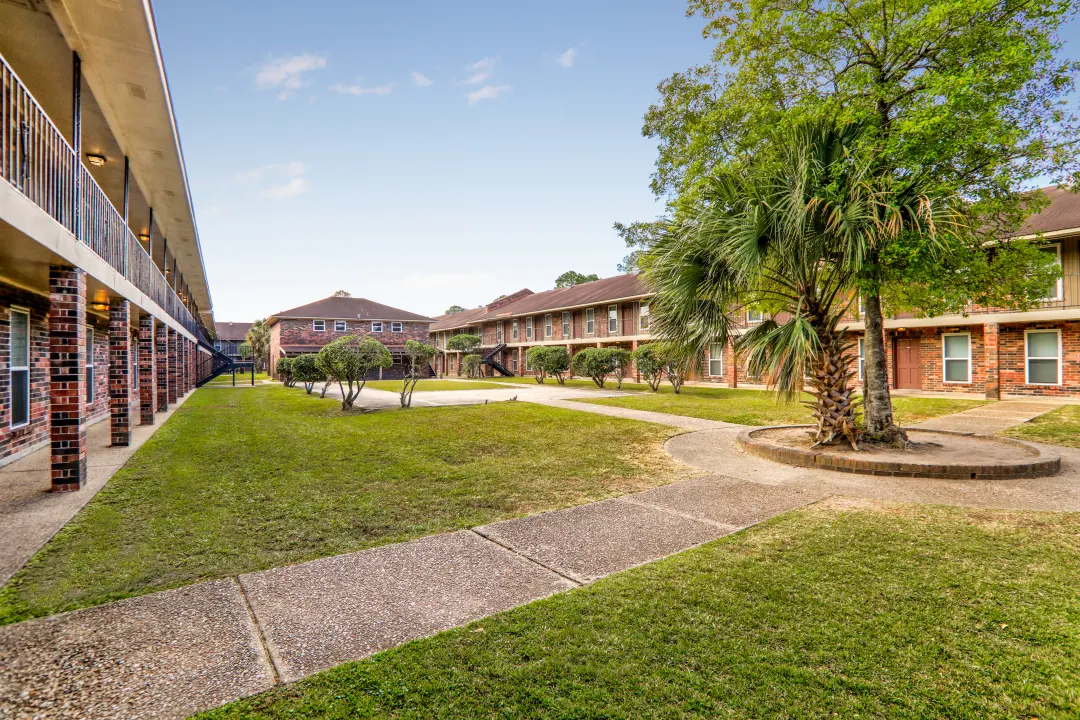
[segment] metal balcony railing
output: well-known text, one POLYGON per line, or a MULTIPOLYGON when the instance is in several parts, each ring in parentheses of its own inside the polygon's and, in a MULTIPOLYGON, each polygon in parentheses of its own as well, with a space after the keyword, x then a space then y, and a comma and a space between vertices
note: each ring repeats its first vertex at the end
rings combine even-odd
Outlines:
POLYGON ((4 59, 0 55, 0 175, 86 245, 195 336, 198 329, 195 318, 167 281, 73 149, 4 59))

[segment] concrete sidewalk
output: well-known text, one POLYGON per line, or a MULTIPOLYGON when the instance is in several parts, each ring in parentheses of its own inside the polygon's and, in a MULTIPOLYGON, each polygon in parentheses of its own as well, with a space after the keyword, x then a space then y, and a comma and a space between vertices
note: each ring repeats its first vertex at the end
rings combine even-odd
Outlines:
POLYGON ((20 568, 94 496, 132 455, 145 443, 193 393, 188 393, 165 412, 155 413, 155 425, 133 425, 131 429, 131 444, 127 447, 111 447, 110 424, 108 416, 87 429, 87 453, 88 481, 79 492, 50 493, 50 448, 46 446, 18 460, 0 468, 0 586, 20 568))
POLYGON ((1043 400, 1023 400, 1005 399, 960 412, 936 417, 915 426, 921 429, 967 432, 984 435, 993 435, 1016 425, 1024 423, 1064 405, 1051 399, 1043 400))

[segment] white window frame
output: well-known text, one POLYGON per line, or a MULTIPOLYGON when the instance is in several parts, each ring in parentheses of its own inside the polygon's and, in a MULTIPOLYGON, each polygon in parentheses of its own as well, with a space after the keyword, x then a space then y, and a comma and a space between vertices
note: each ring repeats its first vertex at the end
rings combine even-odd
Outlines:
POLYGON ((544 317, 544 335, 547 340, 553 337, 553 318, 551 313, 546 313, 544 317))
POLYGON ((347 332, 347 320, 334 320, 334 332, 347 332))
POLYGON ((1061 386, 1063 378, 1063 354, 1061 330, 1053 328, 1049 329, 1036 329, 1025 329, 1025 384, 1029 385, 1044 386, 1061 386), (1040 356, 1032 357, 1029 353, 1029 345, 1028 336, 1033 333, 1056 333, 1057 337, 1057 356, 1053 358, 1048 356, 1040 356), (1052 359, 1057 361, 1057 382, 1053 383, 1039 383, 1031 382, 1030 377, 1030 360, 1049 360, 1052 359))
POLYGON ((645 301, 639 303, 639 329, 643 331, 649 330, 650 320, 650 315, 649 302, 645 301))
POLYGON ((708 373, 710 377, 723 377, 723 344, 719 343, 710 343, 709 348, 709 356, 708 373), (719 372, 714 372, 713 366, 714 362, 719 364, 719 372), (715 353, 716 349, 719 349, 719 354, 715 353))
POLYGON ((595 334, 595 308, 588 308, 586 311, 586 335, 590 336, 595 334))
POLYGON ((861 336, 858 340, 858 377, 860 381, 864 381, 865 367, 865 338, 861 336))
POLYGON ((619 308, 618 304, 608 305, 608 335, 619 335, 619 308))
POLYGON ((966 332, 942 333, 942 381, 946 384, 971 384, 972 380, 972 347, 971 334, 966 332), (946 337, 962 336, 967 338, 967 358, 950 358, 946 356, 946 337), (947 363, 950 361, 965 360, 967 364, 967 380, 948 380, 947 363))
POLYGON ((391 333, 403 333, 403 322, 399 321, 391 321, 391 333))
POLYGON ((531 363, 527 350, 524 355, 525 359, 525 365, 524 372, 532 372, 533 369, 531 363))
POLYGON ((572 339, 573 335, 572 316, 569 311, 562 311, 562 319, 563 339, 572 339))
POLYGON ((9 311, 9 389, 12 400, 14 395, 15 379, 15 372, 25 372, 26 402, 26 421, 16 423, 14 419, 14 410, 13 403, 9 415, 9 427, 13 429, 29 426, 32 413, 31 390, 31 372, 30 368, 32 328, 30 312, 26 309, 11 307, 9 311), (26 320, 26 356, 23 364, 17 364, 16 359, 10 350, 13 346, 11 328, 11 317, 17 314, 25 316, 26 320))
POLYGON ((84 376, 87 383, 86 398, 86 404, 92 404, 95 399, 94 387, 95 377, 93 355, 94 328, 88 324, 86 328, 86 336, 84 352, 84 376))
POLYGON ((861 319, 863 317, 865 312, 864 305, 864 299, 861 293, 858 297, 857 308, 858 315, 861 319))
POLYGON ((325 332, 325 320, 320 320, 312 319, 312 330, 315 332, 325 332))
MULTIPOLYGON (((1059 276, 1055 282, 1055 294, 1042 299, 1046 302, 1055 302, 1064 300, 1063 285, 1064 276, 1059 276)), ((1042 250, 1053 248, 1056 252, 1056 261, 1059 268, 1062 268, 1062 243, 1056 243, 1040 246, 1042 250)))
POLYGON ((525 332, 526 340, 534 340, 534 324, 532 316, 525 318, 525 332))
POLYGON ((518 369, 518 356, 515 352, 511 358, 511 370, 517 373, 518 369))
POLYGON ((517 319, 512 320, 512 340, 516 342, 520 339, 519 323, 517 319))
POLYGON ((764 318, 763 312, 759 310, 746 309, 746 324, 749 325, 758 324, 762 322, 764 318))
POLYGON ((504 341, 504 330, 503 321, 496 321, 496 344, 502 344, 504 341))
POLYGON ((384 323, 381 321, 371 321, 370 328, 371 333, 376 333, 380 334, 384 332, 384 323))

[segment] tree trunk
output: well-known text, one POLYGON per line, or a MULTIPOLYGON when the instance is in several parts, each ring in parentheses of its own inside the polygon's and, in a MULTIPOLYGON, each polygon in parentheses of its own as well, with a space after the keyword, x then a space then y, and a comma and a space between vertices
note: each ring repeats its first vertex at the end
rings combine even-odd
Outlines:
POLYGON ((889 388, 880 296, 876 293, 865 296, 864 309, 865 336, 864 341, 864 416, 866 435, 873 440, 905 446, 907 442, 906 434, 895 424, 889 388))
POLYGON ((854 373, 849 367, 850 362, 844 353, 851 347, 843 333, 826 332, 818 336, 821 340, 821 352, 814 363, 810 382, 815 400, 805 402, 812 410, 812 414, 819 421, 814 445, 832 443, 846 438, 853 450, 858 450, 858 432, 855 426, 855 404, 849 382, 854 373))

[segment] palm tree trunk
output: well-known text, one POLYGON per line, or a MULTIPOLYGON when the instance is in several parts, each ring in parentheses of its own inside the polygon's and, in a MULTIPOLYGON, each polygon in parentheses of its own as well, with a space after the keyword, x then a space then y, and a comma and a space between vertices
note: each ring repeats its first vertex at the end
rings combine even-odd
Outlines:
POLYGON ((856 404, 853 397, 854 393, 849 384, 855 373, 850 368, 850 359, 845 355, 851 345, 842 332, 838 333, 827 331, 820 334, 821 350, 811 370, 813 374, 810 380, 815 400, 806 404, 812 408, 812 414, 819 421, 814 445, 835 443, 845 438, 854 450, 858 450, 859 433, 856 427, 856 404))
POLYGON ((880 295, 870 294, 865 297, 864 310, 865 337, 864 342, 864 409, 865 431, 868 436, 878 441, 904 446, 907 442, 906 433, 895 423, 889 389, 880 295))

